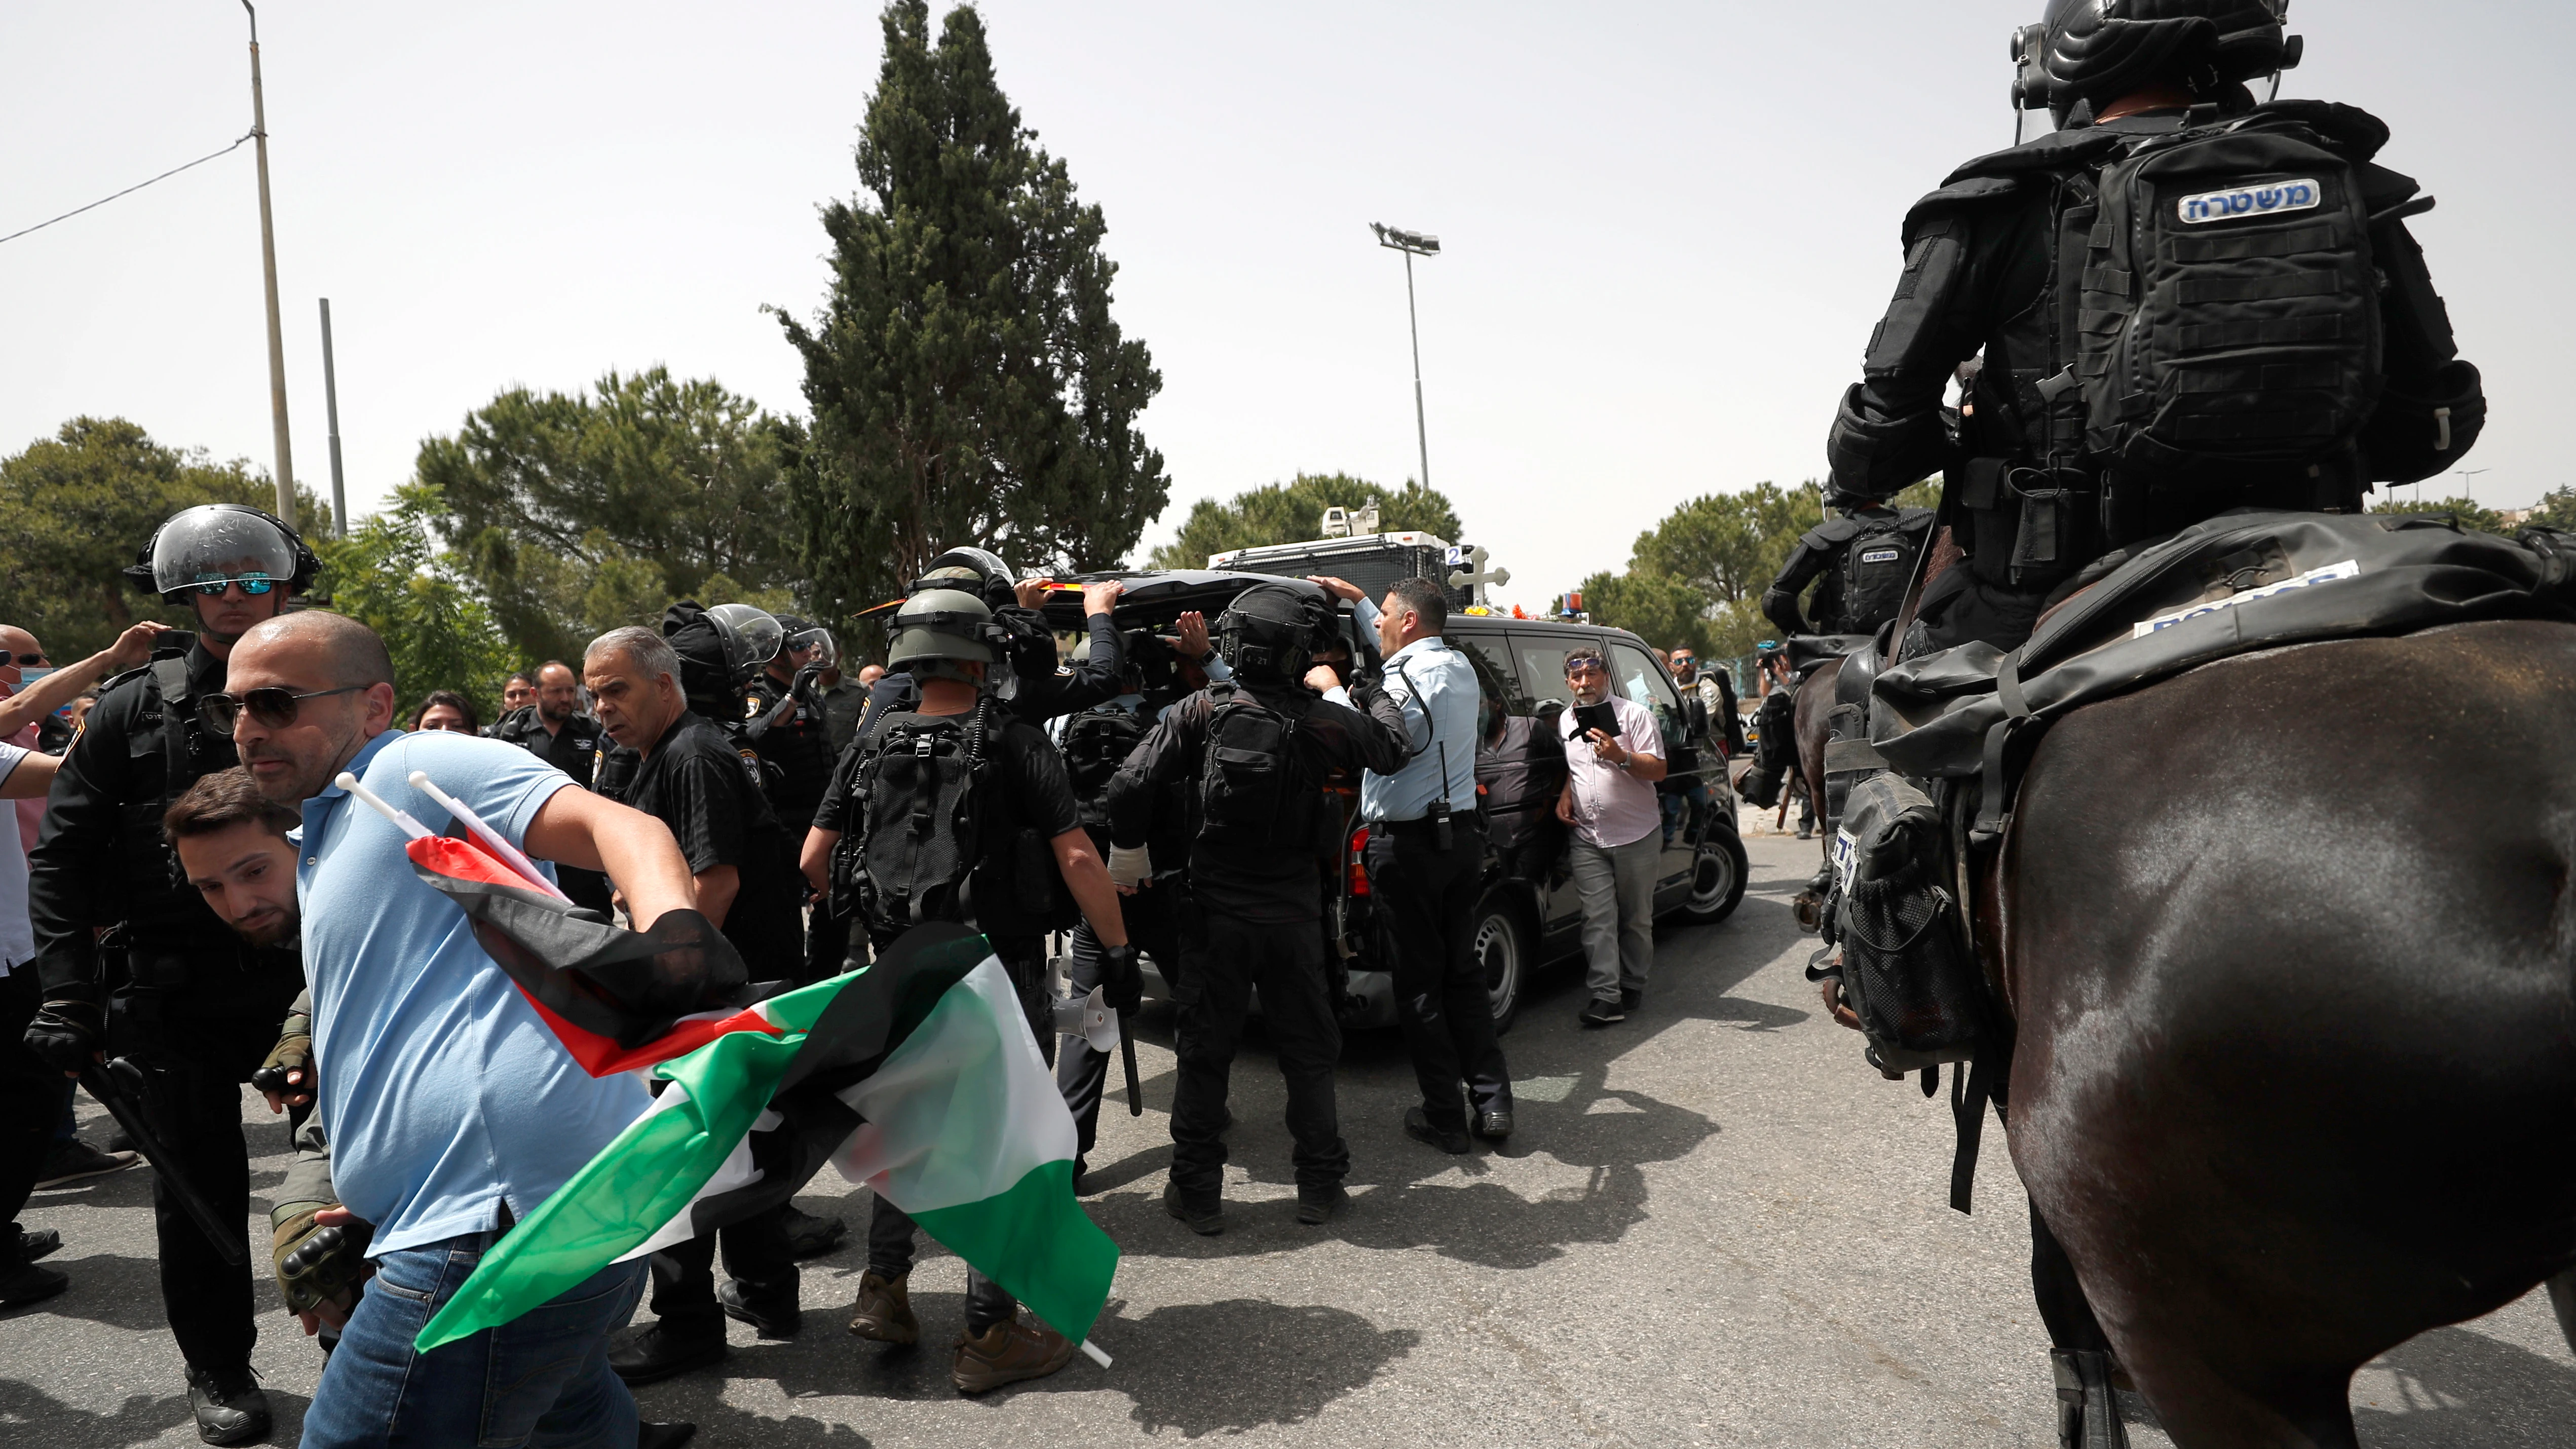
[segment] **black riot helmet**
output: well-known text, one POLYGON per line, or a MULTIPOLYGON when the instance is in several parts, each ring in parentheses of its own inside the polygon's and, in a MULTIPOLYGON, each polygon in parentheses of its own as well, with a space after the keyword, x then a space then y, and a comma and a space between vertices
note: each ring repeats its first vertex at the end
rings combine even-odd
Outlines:
POLYGON ((706 611, 707 617, 718 624, 729 670, 738 682, 746 681, 778 654, 786 633, 779 620, 764 610, 748 604, 732 603, 716 605, 706 611))
POLYGON ((995 553, 974 546, 949 549, 933 559, 923 577, 912 585, 915 591, 931 588, 955 590, 974 594, 990 607, 1001 608, 1016 603, 1013 585, 1015 576, 1009 565, 995 553))
POLYGON ((1215 624, 1218 650, 1236 673, 1251 682, 1286 682, 1303 678, 1311 652, 1335 613, 1329 599, 1319 587, 1301 580, 1281 579, 1254 585, 1237 594, 1215 624))
POLYGON ((837 645, 830 631, 801 616, 778 615, 776 621, 783 634, 779 652, 785 655, 819 648, 821 652, 803 662, 804 666, 823 667, 837 663, 837 645))
MULTIPOLYGON (((2035 37, 2038 68, 2046 74, 2048 102, 2062 125, 2079 101, 2097 110, 2146 85, 2161 81, 2180 84, 2204 100, 2218 96, 2223 87, 2294 67, 2301 57, 2301 40, 2285 33, 2288 0, 2051 0, 2034 38, 2028 28, 2015 36, 2015 57, 2027 61, 2035 37)), ((2032 101, 2033 80, 2025 64, 2025 77, 2016 83, 2016 97, 2032 101)))
POLYGON ((184 603, 192 592, 209 587, 219 594, 226 583, 242 583, 246 593, 262 593, 282 585, 291 596, 308 590, 319 570, 319 561, 295 531, 269 513, 245 504, 217 503, 186 508, 165 521, 123 574, 141 591, 159 594, 170 604, 184 603))

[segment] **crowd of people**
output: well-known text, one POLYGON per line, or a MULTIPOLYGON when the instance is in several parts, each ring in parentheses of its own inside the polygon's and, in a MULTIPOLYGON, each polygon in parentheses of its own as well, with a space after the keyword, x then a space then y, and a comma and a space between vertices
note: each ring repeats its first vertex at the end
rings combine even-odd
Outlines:
MULTIPOLYGON (((1512 1135, 1512 1083, 1467 930, 1487 850, 1475 774, 1480 688, 1469 658, 1442 638, 1450 603, 1428 580, 1404 580, 1376 599, 1341 579, 1268 580, 1155 628, 1120 624, 1116 581, 1083 586, 1083 643, 1067 661, 1039 606, 1050 590, 977 548, 943 554, 888 620, 884 663, 859 665, 826 627, 738 604, 674 603, 658 627, 622 627, 506 681, 493 722, 458 688, 398 694, 389 652, 362 623, 291 604, 315 566, 295 532, 257 509, 212 504, 166 521, 129 574, 190 629, 139 622, 103 654, 54 670, 24 631, 0 630, 0 792, 35 807, 0 851, 0 1223, 15 1217, 31 1189, 133 1165, 135 1146, 92 1147, 72 1131, 74 1079, 134 1104, 152 1167, 161 1285, 199 1433, 209 1443, 253 1443, 270 1425, 254 1374, 253 1268, 223 1228, 249 1211, 241 1086, 286 1117, 299 1157, 274 1206, 269 1260, 289 1306, 330 1355, 303 1442, 374 1445, 502 1417, 558 1442, 677 1444, 688 1426, 639 1424, 627 1389, 722 1360, 728 1317, 773 1338, 802 1331, 798 1261, 838 1247, 846 1225, 780 1205, 598 1275, 527 1318, 426 1356, 411 1343, 475 1261, 643 1111, 635 1078, 590 1079, 550 1045, 452 906, 406 880, 402 834, 351 802, 350 785, 438 818, 411 783, 421 769, 587 908, 657 932, 693 913, 761 978, 799 985, 865 966, 915 925, 953 921, 981 932, 1010 978, 1089 1153, 1111 1055, 1055 1028, 1059 992, 1137 1010, 1147 953, 1179 1012, 1167 1212, 1191 1233, 1223 1233, 1228 1079, 1256 990, 1286 1083, 1299 1222, 1320 1229, 1346 1210, 1349 1161, 1334 1088, 1343 1003, 1326 909, 1356 822, 1421 1096, 1403 1132, 1448 1155, 1512 1135), (47 754, 41 727, 85 691, 97 705, 47 754)), ((1606 658, 1578 648, 1565 673, 1586 721, 1558 802, 1585 908, 1595 1027, 1639 1008, 1650 967, 1653 854, 1669 836, 1662 721, 1609 688, 1606 658)), ((1075 1347, 977 1272, 951 1366, 968 1394, 1060 1370, 1075 1347)), ((883 1343, 916 1343, 913 1221, 875 1199, 850 1332, 883 1343)), ((9 1224, 0 1245, 0 1302, 40 1302, 69 1281, 38 1262, 60 1238, 9 1224)), ((1693 704, 1735 701, 1685 650, 1674 663, 1693 704)))

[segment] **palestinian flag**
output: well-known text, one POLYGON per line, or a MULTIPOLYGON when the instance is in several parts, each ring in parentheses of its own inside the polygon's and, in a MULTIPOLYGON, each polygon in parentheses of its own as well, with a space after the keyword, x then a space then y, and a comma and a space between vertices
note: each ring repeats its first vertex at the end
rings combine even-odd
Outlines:
POLYGON ((827 1160, 914 1217, 923 1228, 1077 1344, 1085 1340, 1107 1297, 1119 1250, 1083 1213, 1071 1190, 1076 1133, 1004 969, 981 937, 954 925, 926 925, 906 934, 871 967, 761 1001, 719 1019, 680 1024, 640 1050, 659 1050, 683 1029, 713 1033, 704 1043, 653 1068, 666 1085, 645 1113, 560 1191, 503 1237, 415 1341, 425 1351, 512 1320, 606 1268, 785 1202, 827 1160))
POLYGON ((741 957, 711 922, 693 909, 666 913, 647 933, 625 930, 530 881, 470 841, 433 834, 412 838, 406 849, 419 878, 457 902, 470 918, 477 939, 586 1071, 595 1077, 637 1069, 684 1055, 731 1031, 774 1031, 769 1020, 745 1009, 776 985, 751 985, 741 957))

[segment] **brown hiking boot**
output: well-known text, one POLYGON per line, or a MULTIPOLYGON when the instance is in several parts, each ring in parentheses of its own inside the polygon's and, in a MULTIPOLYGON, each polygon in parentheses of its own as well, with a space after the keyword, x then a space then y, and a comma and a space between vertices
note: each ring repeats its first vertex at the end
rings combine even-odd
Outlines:
POLYGON ((978 1394, 1015 1382, 1051 1375, 1066 1366, 1076 1350, 1073 1344, 1051 1328, 1015 1317, 996 1325, 979 1338, 960 1338, 952 1368, 952 1378, 960 1393, 978 1394))
POLYGON ((890 1278, 869 1270, 862 1275, 849 1332, 856 1336, 890 1344, 909 1345, 917 1343, 921 1328, 908 1302, 908 1273, 890 1278))

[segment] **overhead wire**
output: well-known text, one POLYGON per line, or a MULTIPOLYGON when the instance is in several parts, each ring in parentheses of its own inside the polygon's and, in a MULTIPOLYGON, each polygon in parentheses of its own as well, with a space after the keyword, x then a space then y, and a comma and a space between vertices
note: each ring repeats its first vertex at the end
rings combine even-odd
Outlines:
POLYGON ((249 141, 257 134, 249 131, 228 146, 191 161, 81 207, 0 237, 1 245, 103 205, 187 170, 230 153, 249 141))

